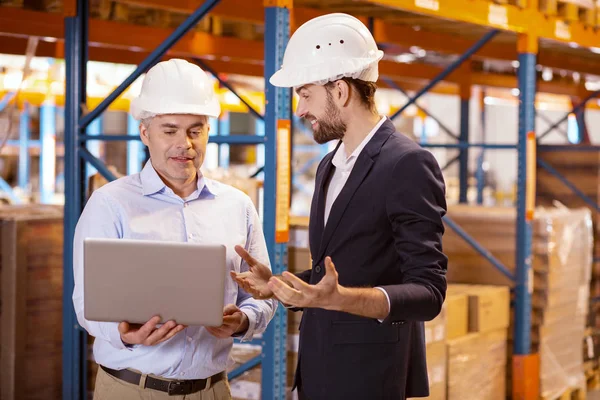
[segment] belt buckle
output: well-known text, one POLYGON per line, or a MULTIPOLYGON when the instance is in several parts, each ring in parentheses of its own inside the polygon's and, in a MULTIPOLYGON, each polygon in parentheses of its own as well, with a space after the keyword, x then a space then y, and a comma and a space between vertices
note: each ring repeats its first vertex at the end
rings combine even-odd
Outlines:
POLYGON ((191 389, 191 382, 174 381, 170 381, 168 385, 167 391, 168 395, 185 395, 190 393, 191 389))

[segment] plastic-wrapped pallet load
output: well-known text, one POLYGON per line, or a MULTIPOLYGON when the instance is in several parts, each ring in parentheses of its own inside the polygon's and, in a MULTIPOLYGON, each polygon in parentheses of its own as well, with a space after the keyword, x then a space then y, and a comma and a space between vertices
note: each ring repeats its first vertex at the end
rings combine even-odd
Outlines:
MULTIPOLYGON (((570 209, 560 206, 552 208, 537 208, 534 216, 532 246, 532 332, 532 351, 540 354, 540 392, 543 398, 550 398, 585 386, 585 380, 582 348, 588 307, 593 248, 591 212, 586 208, 570 209)), ((515 208, 490 208, 455 206, 449 209, 449 216, 514 273, 516 243, 515 208)), ((511 281, 501 274, 487 261, 448 228, 444 238, 444 249, 450 259, 448 282, 478 284, 514 285, 511 281)), ((512 354, 513 318, 514 310, 511 310, 510 326, 508 332, 508 354, 512 354)), ((507 368, 507 388, 511 388, 511 368, 507 368)))
POLYGON ((534 286, 532 325, 532 342, 538 346, 541 362, 540 369, 541 393, 543 397, 558 396, 572 388, 584 388, 586 384, 582 347, 587 315, 592 264, 593 234, 590 210, 586 209, 571 210, 570 209, 537 209, 534 229, 535 235, 533 252, 534 286))

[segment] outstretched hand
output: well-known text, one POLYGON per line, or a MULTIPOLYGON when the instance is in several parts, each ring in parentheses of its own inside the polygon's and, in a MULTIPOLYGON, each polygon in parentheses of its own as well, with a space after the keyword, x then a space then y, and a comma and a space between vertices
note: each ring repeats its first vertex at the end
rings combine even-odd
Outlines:
POLYGON ((269 280, 268 285, 269 290, 283 303, 289 306, 301 308, 312 308, 335 309, 339 306, 339 301, 340 291, 344 289, 338 284, 338 274, 330 257, 325 257, 325 266, 326 274, 317 285, 310 285, 291 273, 286 271, 282 275, 286 282, 280 279, 274 277, 269 280))
POLYGON ((236 253, 249 265, 249 271, 245 272, 237 273, 233 271, 230 274, 233 279, 249 294, 256 299, 268 299, 273 297, 273 292, 269 287, 268 283, 272 276, 272 272, 268 267, 251 256, 242 246, 237 245, 235 248, 236 253))

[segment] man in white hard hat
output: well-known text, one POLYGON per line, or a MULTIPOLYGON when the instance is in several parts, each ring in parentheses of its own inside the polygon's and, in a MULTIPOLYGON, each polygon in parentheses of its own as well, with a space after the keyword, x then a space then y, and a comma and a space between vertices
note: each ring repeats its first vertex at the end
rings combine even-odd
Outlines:
MULTIPOLYGON (((94 358, 99 365, 95 386, 95 399, 168 399, 173 394, 190 399, 231 399, 226 371, 232 364, 230 353, 234 336, 246 341, 265 330, 276 309, 276 300, 256 300, 239 288, 231 278, 226 282, 223 326, 216 327, 183 326, 174 321, 160 321, 158 316, 139 327, 126 322, 108 323, 89 321, 84 318, 83 267, 83 242, 85 238, 122 238, 224 244, 227 249, 227 265, 230 271, 239 272, 247 270, 248 266, 234 250, 237 244, 268 265, 268 255, 260 221, 254 205, 246 194, 234 188, 206 178, 200 171, 205 155, 209 129, 209 117, 219 117, 220 106, 211 82, 199 67, 184 60, 173 59, 157 64, 149 70, 144 79, 140 95, 131 102, 131 114, 140 122, 140 135, 150 154, 150 158, 140 173, 118 179, 93 192, 77 224, 74 241, 74 269, 75 285, 73 300, 79 324, 95 337, 94 358)), ((202 260, 188 260, 192 265, 202 260)))
POLYGON ((286 49, 282 67, 269 80, 274 86, 294 88, 300 97, 296 114, 312 123, 315 141, 322 143, 340 139, 337 147, 321 161, 316 173, 316 185, 311 207, 309 234, 312 269, 296 275, 286 273, 274 278, 268 269, 250 255, 244 255, 251 266, 250 272, 237 274, 236 281, 258 298, 276 298, 292 309, 304 311, 300 327, 299 355, 295 383, 301 398, 313 400, 332 399, 400 399, 429 396, 423 322, 435 318, 440 312, 445 298, 447 259, 442 250, 443 218, 446 211, 445 185, 440 168, 433 155, 399 133, 389 119, 377 113, 374 101, 379 61, 383 56, 368 29, 357 19, 349 15, 336 13, 314 18, 303 25, 293 34, 286 49))

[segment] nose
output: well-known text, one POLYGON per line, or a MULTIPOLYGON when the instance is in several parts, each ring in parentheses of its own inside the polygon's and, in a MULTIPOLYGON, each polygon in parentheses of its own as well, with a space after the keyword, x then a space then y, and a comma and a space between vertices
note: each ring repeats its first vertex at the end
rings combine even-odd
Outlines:
POLYGON ((301 99, 300 99, 297 105, 296 114, 299 118, 303 118, 307 113, 307 108, 305 105, 303 100, 301 99))
POLYGON ((177 147, 183 148, 186 149, 190 149, 192 146, 192 141, 189 135, 188 135, 184 132, 180 137, 179 135, 179 139, 177 143, 177 147))

